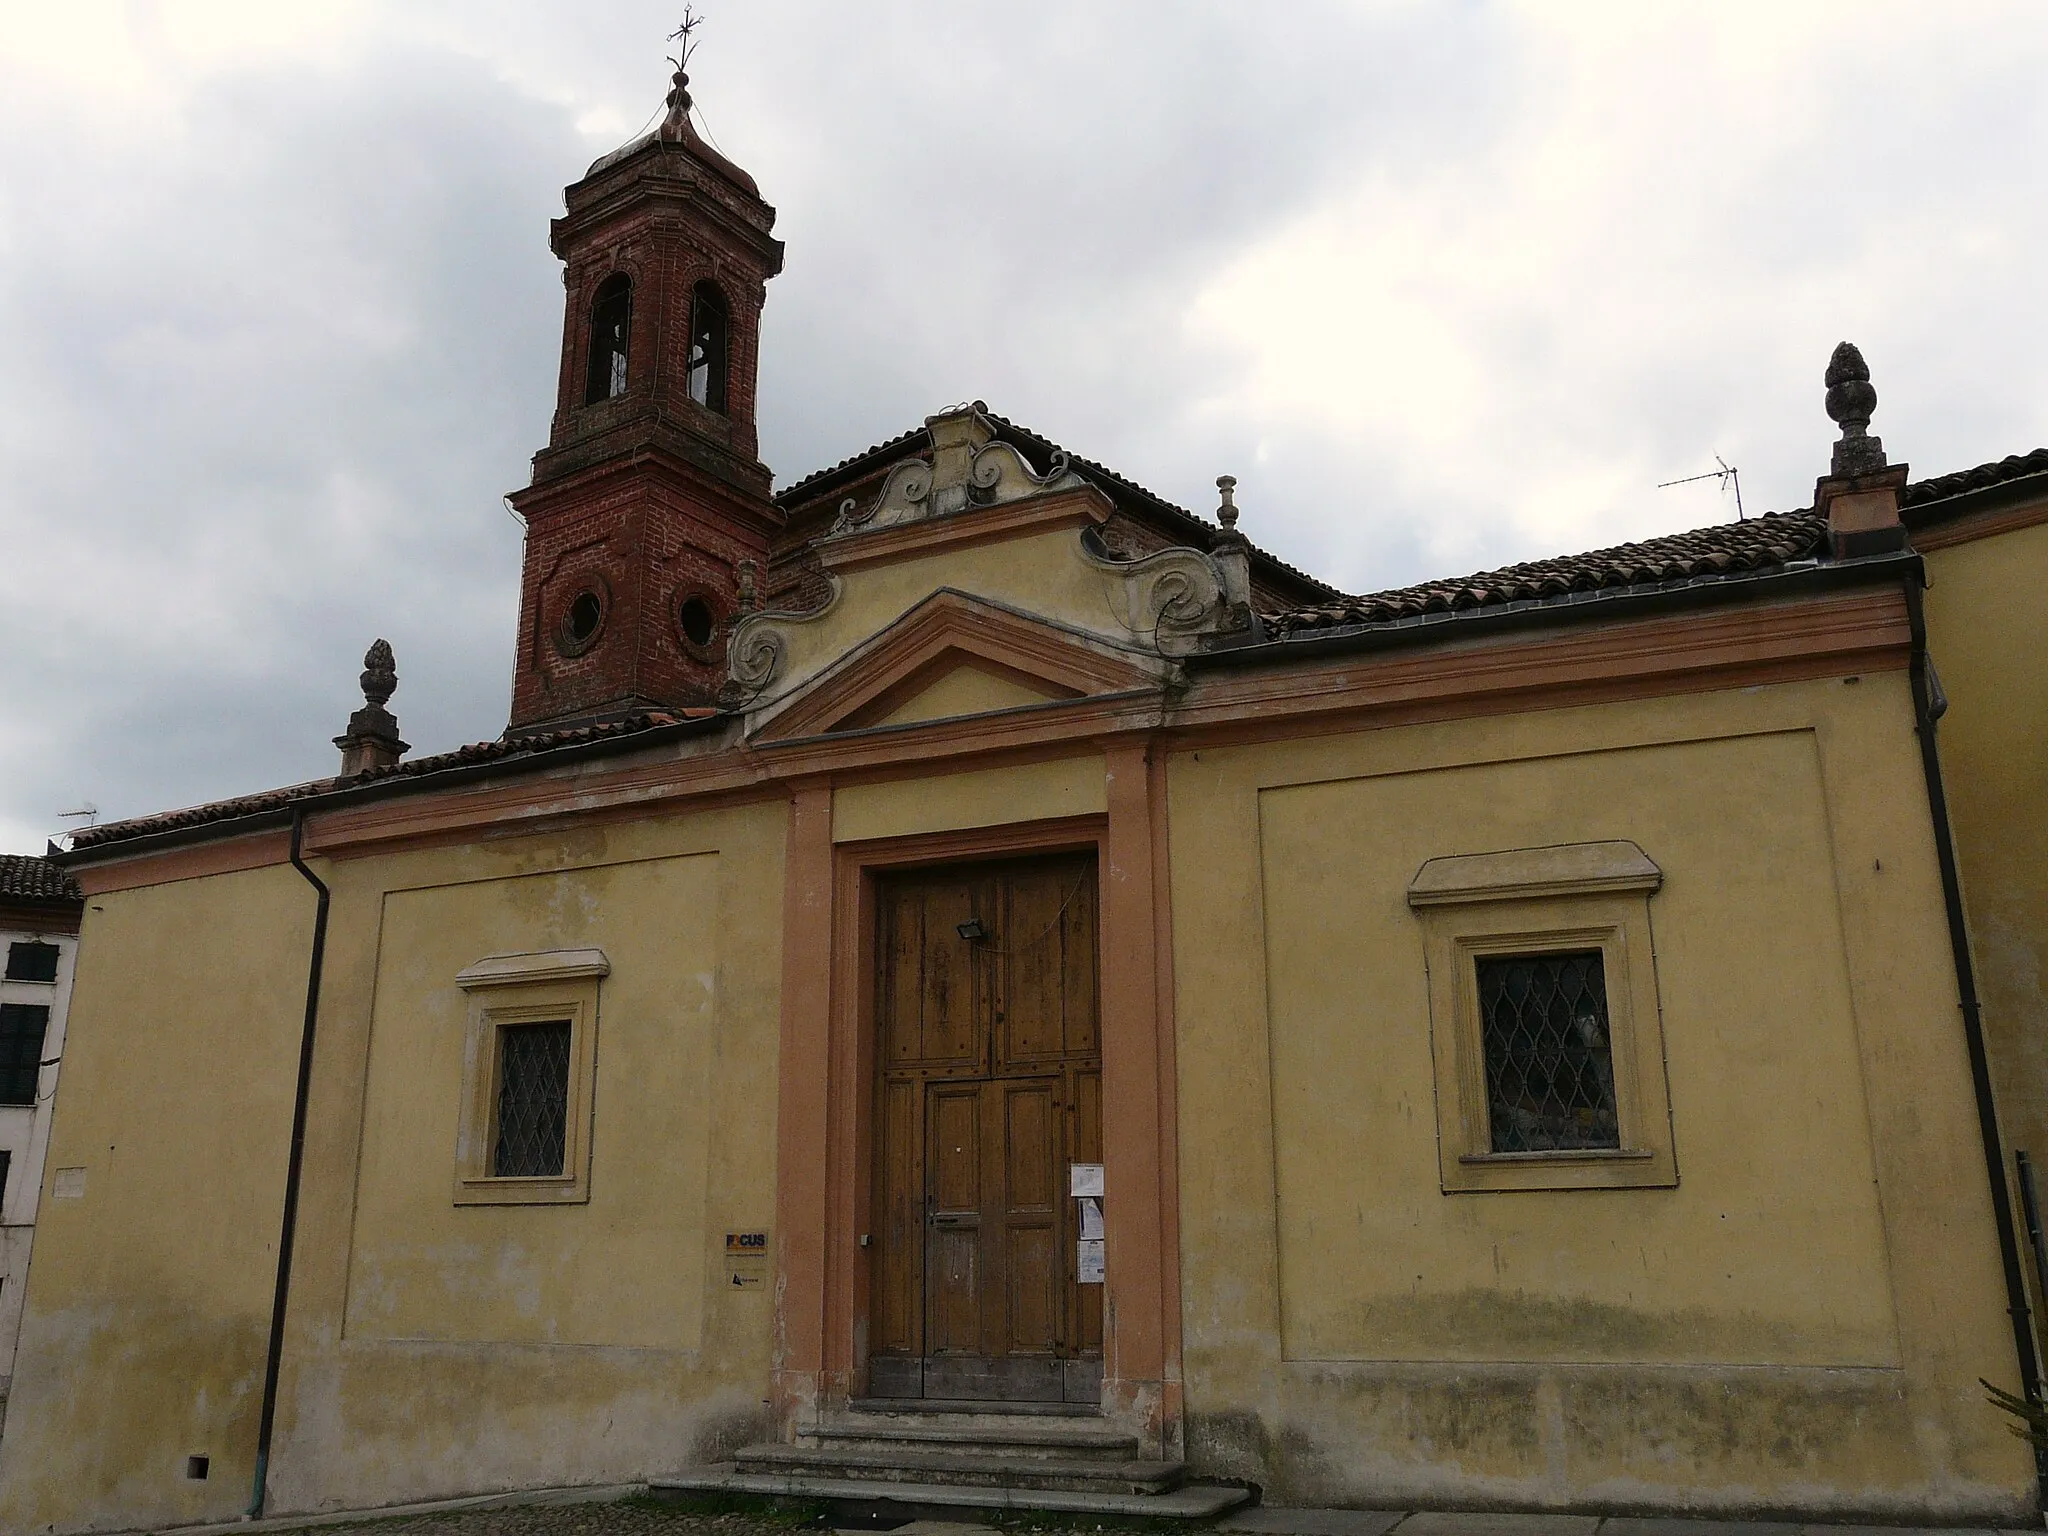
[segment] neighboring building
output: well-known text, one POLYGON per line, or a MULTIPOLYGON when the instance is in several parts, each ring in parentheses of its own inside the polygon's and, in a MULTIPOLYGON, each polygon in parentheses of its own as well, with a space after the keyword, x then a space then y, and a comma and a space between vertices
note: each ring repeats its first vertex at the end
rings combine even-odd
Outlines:
POLYGON ((910 1493, 919 1502, 1077 1499, 1128 1512, 1214 1510, 1254 1482, 1275 1502, 1743 1512, 2019 1523, 2036 1505, 2035 1466, 1977 1382, 2036 1394, 2039 1362, 2010 1154, 2048 1149, 2048 830, 2041 825, 2048 455, 1915 484, 1866 430, 1876 398, 1853 347, 1828 366, 1826 408, 1842 430, 1811 508, 1400 591, 1345 597, 1248 543, 1227 480, 1214 524, 971 404, 772 494, 753 433, 757 324, 782 251, 752 180, 696 138, 680 80, 662 128, 592 166, 552 229, 569 291, 556 416, 519 507, 529 526, 509 729, 501 740, 407 762, 388 646, 371 648, 337 778, 85 831, 65 859, 90 903, 51 1175, 71 1196, 45 1213, 0 1469, 0 1528, 108 1528, 292 1511, 668 1475, 691 1487, 910 1493))
POLYGON ((83 901, 73 877, 44 857, 0 855, 0 1066, 0 1424, 4 1415, 15 1356, 48 1141, 83 901))

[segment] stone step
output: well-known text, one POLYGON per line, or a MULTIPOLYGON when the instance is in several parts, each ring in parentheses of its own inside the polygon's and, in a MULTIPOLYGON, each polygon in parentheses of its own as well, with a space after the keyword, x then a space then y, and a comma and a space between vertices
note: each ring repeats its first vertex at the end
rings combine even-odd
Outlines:
POLYGON ((1097 1403, 1028 1402, 976 1399, 888 1398, 854 1398, 848 1404, 854 1412, 913 1416, 936 1415, 986 1415, 1073 1418, 1100 1417, 1101 1409, 1097 1403))
POLYGON ((1066 1514, 1134 1516, 1205 1521, 1250 1501, 1246 1489, 1189 1483, 1165 1494, 1133 1494, 1092 1490, 1050 1490, 933 1483, 896 1485, 883 1491, 874 1481, 811 1475, 744 1472, 731 1463, 691 1469, 649 1482, 653 1497, 711 1492, 783 1497, 872 1502, 885 1492, 888 1501, 922 1509, 1027 1510, 1066 1514))
POLYGON ((1066 1457, 1005 1455, 974 1446, 945 1450, 898 1446, 880 1450, 827 1446, 764 1444, 743 1448, 736 1454, 736 1466, 744 1472, 834 1477, 886 1484, 926 1485, 930 1483, 1066 1491, 1101 1491, 1154 1495, 1170 1491, 1184 1481, 1184 1465, 1179 1462, 1089 1459, 1066 1457))
POLYGON ((834 1415, 798 1430, 799 1441, 847 1449, 883 1450, 895 1447, 986 1448, 1020 1456, 1064 1456, 1119 1460, 1135 1459, 1140 1447, 1139 1436, 1102 1419, 1072 1420, 986 1416, 920 1416, 911 1421, 895 1415, 850 1413, 834 1415))

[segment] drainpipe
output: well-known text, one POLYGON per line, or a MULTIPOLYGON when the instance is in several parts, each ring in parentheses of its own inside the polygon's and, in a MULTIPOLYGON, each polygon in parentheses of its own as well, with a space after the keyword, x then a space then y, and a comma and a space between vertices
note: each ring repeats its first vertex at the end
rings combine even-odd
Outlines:
POLYGON ((267 1477, 284 1341, 284 1331, 302 1172, 315 1030, 330 901, 330 890, 301 858, 304 806, 294 805, 291 822, 290 862, 318 894, 310 956, 276 1275, 257 1440, 256 1457, 249 1518, 260 1518, 264 1512, 267 1477))
MULTIPOLYGON (((1943 890, 1961 1012, 1973 1080, 1981 1139, 1993 1201, 1993 1212, 2024 1399, 2032 1405, 2042 1403, 2041 1380, 1993 1093, 1992 1084, 1936 740, 1936 722, 1946 708, 1928 656, 1922 590, 1925 572, 1915 572, 1905 583, 1911 638, 1910 676, 1916 725, 1943 890)), ((2048 1450, 2036 1446, 2037 1508, 2048 1485, 2048 1450)))

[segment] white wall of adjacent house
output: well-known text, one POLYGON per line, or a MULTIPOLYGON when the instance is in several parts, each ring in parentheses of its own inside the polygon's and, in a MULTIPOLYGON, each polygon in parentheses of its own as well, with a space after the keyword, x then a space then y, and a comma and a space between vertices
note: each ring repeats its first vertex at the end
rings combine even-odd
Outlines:
POLYGON ((70 935, 0 928, 0 962, 12 962, 0 967, 0 1007, 6 1008, 8 1028, 0 1028, 0 1153, 5 1153, 4 1187, 0 1187, 0 1416, 13 1370, 63 1042, 77 943, 70 935), (52 981, 16 979, 44 968, 17 958, 15 946, 54 945, 59 950, 52 981), (47 1010, 39 1048, 21 1031, 25 1020, 32 1024, 36 1010, 47 1010))

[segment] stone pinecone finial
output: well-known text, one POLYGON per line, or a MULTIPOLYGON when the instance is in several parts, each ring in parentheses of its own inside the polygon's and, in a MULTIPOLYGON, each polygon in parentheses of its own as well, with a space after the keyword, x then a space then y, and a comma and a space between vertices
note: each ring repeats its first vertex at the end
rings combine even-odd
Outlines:
POLYGON ((1878 472, 1887 466, 1881 439, 1870 435, 1867 430, 1878 400, 1865 359, 1855 344, 1845 341, 1836 346, 1824 376, 1826 412, 1841 427, 1841 436, 1833 448, 1832 473, 1839 478, 1878 472))
POLYGON ((382 709, 395 691, 398 682, 393 649, 386 640, 379 638, 367 650, 364 657, 364 669, 359 680, 366 702, 373 707, 382 709))
POLYGON ((359 682, 366 704, 350 716, 347 730, 333 742, 342 752, 342 778, 353 778, 371 770, 394 767, 410 747, 398 736, 398 722, 385 706, 397 687, 395 657, 390 643, 380 638, 367 649, 359 682))

